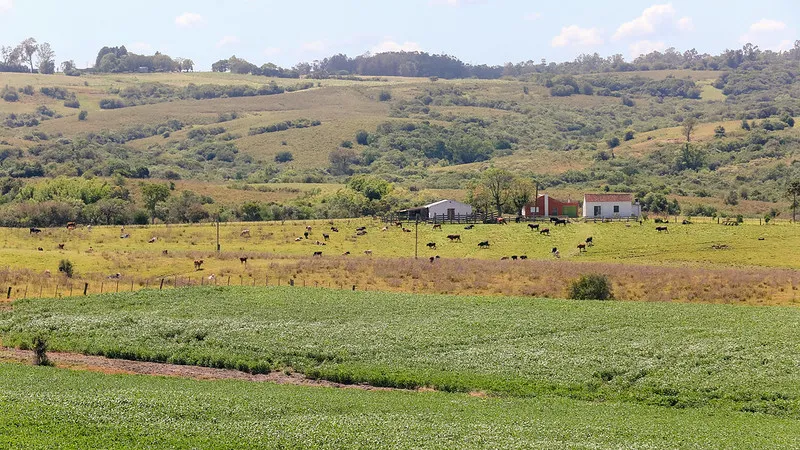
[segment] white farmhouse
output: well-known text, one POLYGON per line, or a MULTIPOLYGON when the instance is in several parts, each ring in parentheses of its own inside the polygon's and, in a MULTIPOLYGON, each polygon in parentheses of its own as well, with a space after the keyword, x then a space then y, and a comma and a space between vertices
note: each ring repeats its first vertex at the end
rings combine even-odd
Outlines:
POLYGON ((473 209, 471 205, 451 200, 442 200, 424 206, 401 211, 400 214, 408 217, 408 220, 414 220, 417 215, 419 215, 420 220, 455 220, 462 219, 473 214, 473 209))
POLYGON ((632 194, 585 194, 583 206, 583 218, 615 218, 638 217, 641 212, 639 202, 634 203, 632 194))

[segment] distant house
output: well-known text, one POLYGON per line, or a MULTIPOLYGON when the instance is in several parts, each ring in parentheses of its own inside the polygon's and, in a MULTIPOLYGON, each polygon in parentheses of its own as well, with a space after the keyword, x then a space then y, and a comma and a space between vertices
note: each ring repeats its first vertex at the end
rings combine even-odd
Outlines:
POLYGON ((552 198, 547 193, 539 196, 536 201, 525 205, 521 212, 522 216, 528 218, 554 216, 565 216, 574 218, 578 218, 578 210, 580 206, 579 202, 567 201, 566 202, 552 198))
POLYGON ((605 218, 638 217, 641 212, 638 201, 634 202, 632 194, 588 194, 584 195, 583 218, 605 218))
POLYGON ((423 206, 400 211, 399 214, 409 220, 414 220, 418 215, 420 220, 434 220, 438 218, 440 220, 456 220, 459 216, 462 217, 472 215, 473 209, 471 205, 451 200, 443 200, 423 206))
POLYGON ((141 73, 149 73, 150 71, 150 69, 146 66, 142 66, 138 67, 138 72, 141 73))

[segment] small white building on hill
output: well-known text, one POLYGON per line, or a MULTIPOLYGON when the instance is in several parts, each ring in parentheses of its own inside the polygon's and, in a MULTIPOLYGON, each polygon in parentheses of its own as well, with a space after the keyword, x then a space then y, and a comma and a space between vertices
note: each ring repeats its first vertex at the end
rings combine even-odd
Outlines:
POLYGON ((609 194, 585 194, 583 206, 583 218, 603 218, 601 219, 615 218, 638 217, 641 212, 639 203, 634 201, 632 194, 607 193, 609 194))
POLYGON ((406 210, 400 211, 400 214, 408 217, 408 220, 414 220, 415 216, 419 215, 420 220, 432 220, 436 219, 445 220, 455 220, 460 217, 462 218, 473 214, 473 209, 471 205, 451 200, 442 200, 437 202, 423 206, 406 210))

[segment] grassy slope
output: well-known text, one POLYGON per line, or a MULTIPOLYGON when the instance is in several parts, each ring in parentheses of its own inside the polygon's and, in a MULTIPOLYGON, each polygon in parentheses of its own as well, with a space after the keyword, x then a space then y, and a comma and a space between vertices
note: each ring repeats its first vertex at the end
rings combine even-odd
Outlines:
POLYGON ((797 446, 800 438, 796 421, 752 414, 720 412, 708 409, 682 410, 611 403, 590 403, 547 397, 523 400, 485 399, 449 394, 357 391, 228 382, 208 382, 121 375, 114 376, 0 364, 0 446, 18 448, 43 448, 58 445, 68 448, 139 448, 147 446, 181 448, 494 448, 546 447, 551 448, 616 448, 623 447, 674 448, 722 447, 729 448, 769 448, 797 446))
POLYGON ((728 411, 748 411, 800 418, 800 386, 795 368, 800 364, 800 350, 793 335, 800 324, 800 310, 793 308, 763 308, 702 305, 584 302, 514 298, 424 296, 292 288, 209 288, 41 301, 18 301, 10 312, 0 314, 0 327, 5 345, 22 346, 36 333, 46 333, 52 349, 128 358, 266 371, 290 366, 309 375, 344 382, 368 382, 375 385, 407 387, 431 386, 450 391, 487 391, 513 396, 557 395, 577 399, 606 400, 684 408, 710 406, 728 411))

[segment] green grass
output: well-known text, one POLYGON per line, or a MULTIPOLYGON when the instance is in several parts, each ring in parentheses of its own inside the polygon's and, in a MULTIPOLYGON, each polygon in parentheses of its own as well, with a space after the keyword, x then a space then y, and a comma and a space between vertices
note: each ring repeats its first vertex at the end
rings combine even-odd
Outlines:
POLYGON ((647 303, 587 302, 517 298, 434 296, 292 288, 203 288, 52 300, 17 301, 12 310, 0 314, 0 334, 4 345, 24 347, 37 332, 47 335, 51 349, 123 358, 233 368, 259 373, 289 367, 313 377, 348 383, 366 382, 378 386, 407 387, 429 386, 448 391, 481 391, 514 397, 553 395, 582 400, 607 401, 686 408, 711 406, 726 411, 745 411, 800 418, 800 349, 795 335, 800 323, 800 309, 647 303))
POLYGON ((146 376, 108 375, 0 363, 0 448, 203 448, 226 449, 251 448, 524 448, 773 448, 797 446, 800 441, 800 428, 795 420, 744 413, 729 413, 711 409, 683 410, 615 403, 591 403, 548 397, 529 399, 486 399, 439 393, 375 392, 232 382, 208 382, 146 376))

